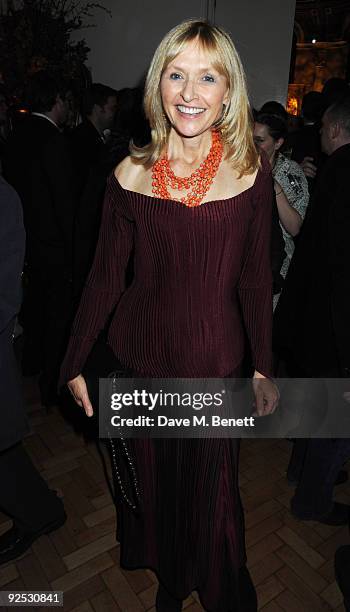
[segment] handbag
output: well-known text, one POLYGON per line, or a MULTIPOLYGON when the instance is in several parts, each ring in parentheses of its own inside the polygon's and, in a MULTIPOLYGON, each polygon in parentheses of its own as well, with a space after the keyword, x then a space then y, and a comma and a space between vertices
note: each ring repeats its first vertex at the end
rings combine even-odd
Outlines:
MULTIPOLYGON (((117 391, 118 379, 130 376, 133 372, 128 368, 124 367, 115 356, 106 339, 106 335, 103 331, 98 338, 84 366, 83 373, 87 385, 89 396, 94 407, 93 425, 97 442, 100 439, 98 435, 99 409, 99 378, 108 378, 110 382, 109 395, 117 391)), ((110 431, 106 429, 106 438, 102 438, 110 453, 114 486, 114 493, 118 487, 123 502, 134 512, 138 512, 140 503, 140 490, 135 463, 130 446, 123 436, 120 427, 114 427, 113 432, 118 434, 112 436, 110 431), (125 473, 129 483, 123 480, 121 468, 123 461, 126 465, 125 473), (126 493, 129 487, 131 494, 126 493)))
MULTIPOLYGON (((140 492, 136 468, 127 443, 122 434, 120 426, 114 428, 118 433, 117 439, 111 436, 109 431, 107 429, 108 439, 110 446, 112 461, 112 467, 114 470, 114 476, 119 488, 122 498, 127 505, 135 512, 139 511, 140 492), (134 501, 129 496, 126 491, 126 487, 122 479, 117 459, 122 460, 123 456, 126 462, 129 475, 131 479, 131 487, 133 494, 134 501)), ((116 392, 118 388, 117 382, 118 378, 123 378, 130 373, 130 370, 117 370, 110 373, 108 378, 111 378, 111 394, 116 392)))

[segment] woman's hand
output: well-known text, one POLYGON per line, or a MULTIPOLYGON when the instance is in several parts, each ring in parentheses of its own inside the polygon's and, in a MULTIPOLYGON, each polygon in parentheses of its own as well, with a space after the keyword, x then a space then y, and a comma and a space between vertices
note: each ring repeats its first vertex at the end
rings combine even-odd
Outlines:
POLYGON ((265 416, 273 413, 277 407, 280 395, 278 388, 272 380, 263 376, 256 372, 252 380, 253 390, 255 398, 255 411, 252 416, 265 416))
POLYGON ((79 406, 84 408, 86 415, 89 417, 93 416, 93 409, 89 397, 86 384, 84 377, 81 374, 69 381, 68 381, 67 385, 75 401, 79 406))

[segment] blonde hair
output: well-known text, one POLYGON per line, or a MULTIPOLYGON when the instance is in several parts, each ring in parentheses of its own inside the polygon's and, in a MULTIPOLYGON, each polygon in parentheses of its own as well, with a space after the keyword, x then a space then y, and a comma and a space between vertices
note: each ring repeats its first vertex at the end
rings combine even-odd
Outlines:
POLYGON ((151 126, 152 140, 146 147, 138 148, 132 143, 130 150, 133 159, 147 166, 153 164, 161 155, 167 144, 170 128, 170 124, 164 112, 161 98, 160 85, 162 74, 169 64, 184 48, 190 41, 197 39, 200 45, 210 54, 212 63, 216 70, 226 77, 229 91, 229 101, 220 120, 213 126, 221 132, 225 150, 226 158, 238 172, 240 176, 253 173, 259 166, 259 155, 253 140, 253 120, 248 98, 245 75, 241 61, 234 45, 229 35, 223 30, 204 21, 194 20, 188 20, 173 28, 162 40, 155 53, 148 72, 145 86, 144 103, 145 112, 151 126))

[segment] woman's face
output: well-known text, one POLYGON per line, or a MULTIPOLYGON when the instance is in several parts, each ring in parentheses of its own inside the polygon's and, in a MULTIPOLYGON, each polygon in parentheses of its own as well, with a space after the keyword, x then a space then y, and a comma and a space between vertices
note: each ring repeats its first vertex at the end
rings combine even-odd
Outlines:
POLYGON ((275 158, 276 153, 280 147, 284 140, 282 139, 275 140, 269 133, 268 127, 264 124, 256 122, 254 126, 254 140, 258 148, 265 151, 271 164, 272 164, 275 158))
POLYGON ((172 126, 181 136, 188 137, 197 136, 210 129, 214 123, 222 116, 224 104, 228 103, 228 87, 226 78, 213 67, 209 55, 200 45, 196 39, 187 44, 184 50, 174 58, 163 73, 160 84, 162 101, 164 110, 172 126))

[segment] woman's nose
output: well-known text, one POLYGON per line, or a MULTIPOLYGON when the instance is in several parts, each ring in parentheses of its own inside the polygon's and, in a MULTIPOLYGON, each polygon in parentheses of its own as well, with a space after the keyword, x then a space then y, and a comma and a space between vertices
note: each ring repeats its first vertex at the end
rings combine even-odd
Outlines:
POLYGON ((184 85, 181 94, 184 101, 188 103, 189 102, 198 97, 196 91, 195 85, 193 81, 194 80, 187 79, 184 83, 184 85))

